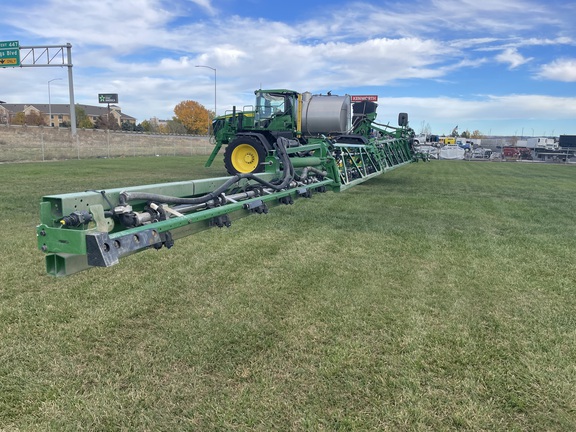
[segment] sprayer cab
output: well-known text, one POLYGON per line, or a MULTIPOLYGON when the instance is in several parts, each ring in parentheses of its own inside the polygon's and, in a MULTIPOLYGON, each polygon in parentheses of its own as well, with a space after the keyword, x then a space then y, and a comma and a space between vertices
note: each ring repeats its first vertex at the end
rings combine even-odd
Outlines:
POLYGON ((298 131, 298 105, 300 95, 296 92, 289 90, 255 90, 256 100, 256 106, 254 118, 254 130, 283 131, 290 131, 295 135, 298 131))

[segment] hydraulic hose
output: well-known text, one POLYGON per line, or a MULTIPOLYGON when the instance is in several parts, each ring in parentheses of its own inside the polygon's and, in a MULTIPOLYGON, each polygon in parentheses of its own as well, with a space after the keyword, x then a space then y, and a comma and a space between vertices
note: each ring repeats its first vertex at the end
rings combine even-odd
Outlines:
POLYGON ((138 199, 159 202, 174 204, 202 204, 215 199, 220 195, 225 192, 228 188, 242 179, 248 179, 253 180, 267 187, 277 191, 286 188, 294 178, 294 170, 285 147, 285 142, 287 139, 283 137, 279 137, 276 144, 278 153, 284 166, 282 182, 278 183, 278 180, 270 182, 266 181, 251 173, 239 174, 231 177, 217 189, 209 193, 199 197, 185 198, 142 192, 122 192, 120 195, 120 204, 124 205, 129 201, 138 199))
POLYGON ((328 176, 326 171, 322 171, 314 167, 307 167, 303 169, 301 174, 299 175, 301 176, 297 176, 297 180, 304 180, 308 178, 308 172, 312 172, 322 177, 328 176))

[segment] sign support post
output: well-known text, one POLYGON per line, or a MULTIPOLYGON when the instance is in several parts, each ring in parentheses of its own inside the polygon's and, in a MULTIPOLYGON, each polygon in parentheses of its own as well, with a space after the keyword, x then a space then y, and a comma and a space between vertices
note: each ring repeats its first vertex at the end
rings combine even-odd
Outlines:
POLYGON ((72 136, 76 136, 76 121, 73 82, 71 50, 72 46, 69 42, 65 45, 24 46, 20 46, 19 41, 5 41, 0 43, 0 67, 61 67, 66 66, 68 69, 68 74, 70 105, 70 110, 71 132, 72 136))

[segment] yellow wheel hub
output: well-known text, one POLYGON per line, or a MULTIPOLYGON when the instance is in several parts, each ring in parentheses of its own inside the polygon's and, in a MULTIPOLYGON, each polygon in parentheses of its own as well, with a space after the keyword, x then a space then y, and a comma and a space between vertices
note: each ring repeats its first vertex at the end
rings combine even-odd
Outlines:
POLYGON ((233 166, 238 172, 243 173, 248 173, 254 171, 258 167, 259 161, 258 153, 254 147, 248 144, 241 144, 235 148, 232 152, 231 157, 231 161, 233 166))

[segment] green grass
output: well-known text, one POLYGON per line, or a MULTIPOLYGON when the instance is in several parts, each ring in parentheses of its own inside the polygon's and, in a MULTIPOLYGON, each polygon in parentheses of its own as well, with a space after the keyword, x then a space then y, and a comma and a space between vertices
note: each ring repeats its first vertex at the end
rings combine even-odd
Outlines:
POLYGON ((202 169, 204 158, 132 158, 9 165, 0 165, 2 238, 0 304, 0 431, 136 430, 140 431, 213 430, 543 431, 576 431, 576 225, 576 166, 512 163, 434 162, 403 167, 339 194, 326 193, 235 222, 230 229, 211 230, 177 241, 174 249, 139 253, 108 269, 93 269, 61 280, 44 275, 43 254, 36 249, 35 226, 38 222, 38 204, 42 195, 223 175, 222 168, 202 169))

